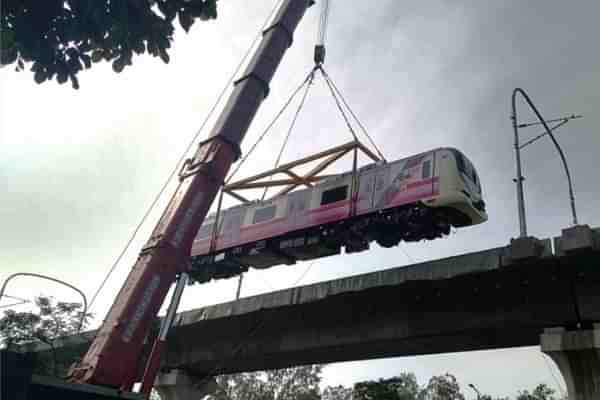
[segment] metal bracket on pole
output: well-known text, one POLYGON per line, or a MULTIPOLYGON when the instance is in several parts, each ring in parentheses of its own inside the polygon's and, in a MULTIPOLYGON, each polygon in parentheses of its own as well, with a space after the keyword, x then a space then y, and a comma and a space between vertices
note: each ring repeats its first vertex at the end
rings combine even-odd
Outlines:
MULTIPOLYGON (((518 128, 521 127, 534 125, 538 123, 518 124, 517 120, 516 105, 516 98, 518 93, 523 97, 538 119, 540 124, 543 125, 546 134, 550 137, 558 152, 564 167, 568 185, 569 198, 574 227, 578 225, 578 221, 575 203, 575 198, 572 181, 565 155, 553 134, 547 123, 554 120, 546 121, 541 115, 525 91, 520 88, 514 88, 511 100, 512 112, 511 116, 514 133, 514 143, 516 162, 516 176, 515 181, 517 188, 517 196, 520 231, 520 238, 527 237, 527 229, 523 189, 523 181, 520 151, 523 146, 520 146, 518 128)), ((561 119, 566 120, 581 117, 573 115, 568 117, 561 119)), ((555 125, 554 129, 559 127, 555 125)), ((533 142, 531 141, 525 144, 533 142)))

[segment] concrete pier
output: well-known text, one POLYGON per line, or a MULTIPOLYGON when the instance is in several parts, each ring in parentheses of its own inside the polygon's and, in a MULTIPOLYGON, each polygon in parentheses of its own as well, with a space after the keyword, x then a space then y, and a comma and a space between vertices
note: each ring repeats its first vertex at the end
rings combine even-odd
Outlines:
POLYGON ((569 400, 600 400, 600 324, 594 324, 593 328, 582 330, 573 330, 569 331, 563 328, 556 328, 546 329, 541 336, 541 345, 542 351, 551 357, 557 365, 567 385, 568 395, 569 400))

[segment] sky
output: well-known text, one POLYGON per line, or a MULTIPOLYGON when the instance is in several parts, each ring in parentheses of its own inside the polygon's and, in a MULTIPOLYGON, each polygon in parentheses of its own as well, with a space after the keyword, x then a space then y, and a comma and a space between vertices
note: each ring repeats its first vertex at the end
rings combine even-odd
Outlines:
MULTIPOLYGON (((471 159, 479 173, 489 214, 488 223, 459 230, 448 238, 384 249, 373 246, 372 251, 318 260, 309 270, 307 262, 247 273, 241 295, 245 296, 504 245, 519 234, 515 196, 513 138, 510 116, 510 94, 515 87, 525 88, 546 119, 578 113, 585 117, 570 122, 555 133, 570 163, 580 222, 600 227, 600 212, 596 206, 600 190, 596 173, 596 152, 600 144, 595 111, 600 107, 600 55, 597 50, 599 4, 596 0, 468 1, 433 0, 425 2, 386 0, 350 3, 333 0, 327 42, 327 70, 389 160, 442 146, 457 146, 471 159)), ((220 0, 218 20, 196 24, 188 35, 178 28, 169 65, 148 56, 139 57, 122 74, 115 74, 109 65, 99 65, 81 74, 79 92, 53 82, 37 86, 31 73, 0 69, 0 281, 15 272, 44 273, 66 280, 92 296, 208 112, 272 8, 273 0, 220 0)), ((413 370, 423 385, 433 375, 452 372, 467 391, 468 382, 493 395, 509 395, 544 382, 558 389, 565 387, 555 367, 536 347, 401 358, 333 364, 324 369, 325 383, 351 385, 354 381, 391 376, 413 370)), ((548 137, 522 151, 529 233, 539 237, 555 236, 572 224, 564 175, 558 156, 548 137)), ((294 41, 271 86, 271 93, 256 117, 242 147, 246 151, 312 67, 312 50, 317 32, 318 8, 314 6, 301 22, 294 41)), ((284 162, 350 140, 350 135, 320 79, 316 80, 284 155, 284 162)), ((167 201, 170 185, 90 310, 102 319, 167 201)), ((191 309, 234 299, 237 281, 232 279, 187 288, 180 309, 191 309)), ((272 166, 292 116, 288 112, 244 165, 240 178, 272 166)), ((61 287, 23 277, 10 283, 8 294, 29 298, 41 293, 76 302, 79 298, 61 287)), ((534 121, 531 112, 520 102, 519 121, 534 121)), ((540 133, 539 127, 522 130, 524 140, 540 133)), ((213 117, 199 137, 207 136, 213 117)), ((348 164, 335 167, 340 171, 351 168, 348 164)))

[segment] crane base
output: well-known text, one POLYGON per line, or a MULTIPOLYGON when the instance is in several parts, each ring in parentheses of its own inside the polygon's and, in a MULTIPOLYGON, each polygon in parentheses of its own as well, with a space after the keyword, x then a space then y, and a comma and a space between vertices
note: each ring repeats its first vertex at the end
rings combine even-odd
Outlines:
POLYGON ((126 393, 113 389, 92 385, 71 383, 55 378, 33 375, 30 381, 28 395, 26 400, 41 400, 50 399, 73 400, 145 400, 145 396, 135 393, 126 393))
POLYGON ((76 400, 144 400, 144 395, 131 393, 124 393, 117 390, 93 385, 70 383, 57 378, 32 374, 35 358, 31 355, 4 351, 0 351, 0 399, 21 400, 45 400, 49 399, 76 400))

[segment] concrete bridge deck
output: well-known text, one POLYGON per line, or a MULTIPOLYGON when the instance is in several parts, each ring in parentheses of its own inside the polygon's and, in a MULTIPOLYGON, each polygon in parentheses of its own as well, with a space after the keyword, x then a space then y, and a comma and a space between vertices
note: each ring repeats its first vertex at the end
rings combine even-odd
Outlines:
MULTIPOLYGON (((502 247, 413 265, 385 270, 274 292, 180 313, 171 332, 163 364, 166 368, 182 369, 199 376, 278 368, 311 363, 324 363, 353 360, 535 345, 540 344, 540 335, 545 328, 586 326, 600 319, 600 252, 596 247, 566 254, 560 239, 540 241, 534 257, 516 259, 515 246, 502 247)), ((86 347, 93 333, 65 339, 59 346, 72 352, 86 347)), ((597 229, 595 235, 596 244, 600 243, 597 229)))
POLYGON ((388 357, 538 345, 544 328, 557 326, 572 327, 600 320, 600 253, 592 250, 570 255, 560 253, 560 239, 556 243, 557 252, 552 252, 550 240, 545 240, 543 253, 535 258, 516 262, 510 259, 510 247, 497 248, 404 267, 396 268, 274 292, 182 313, 178 316, 164 361, 166 367, 185 369, 199 375, 208 375, 285 367, 299 364, 322 363, 388 357))

